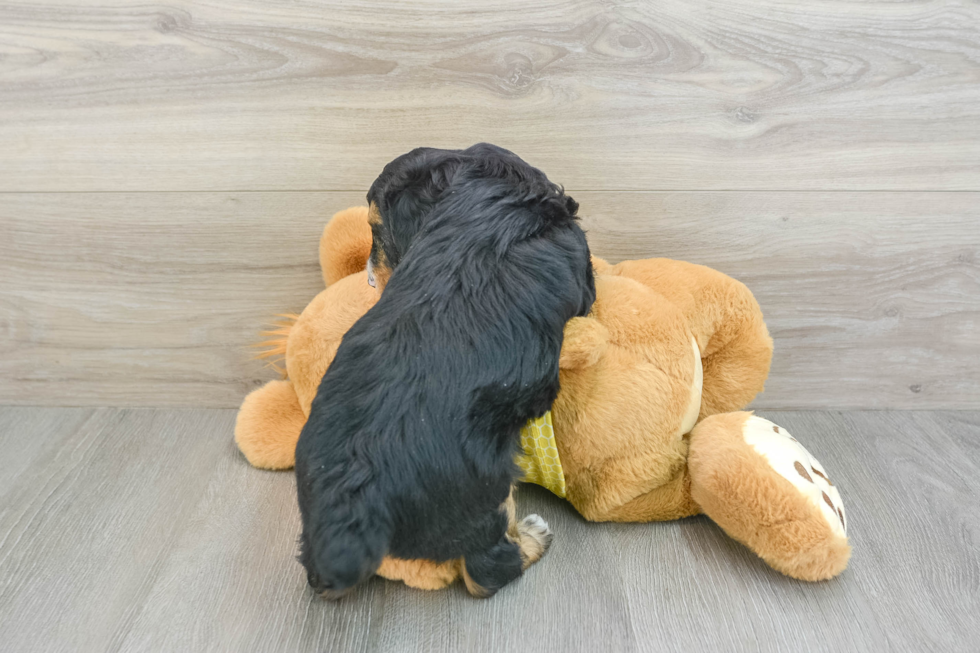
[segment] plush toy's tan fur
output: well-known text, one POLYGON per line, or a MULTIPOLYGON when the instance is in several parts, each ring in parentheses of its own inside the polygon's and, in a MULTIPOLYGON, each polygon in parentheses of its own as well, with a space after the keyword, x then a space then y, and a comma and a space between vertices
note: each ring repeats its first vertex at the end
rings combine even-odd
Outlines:
POLYGON ((236 444, 253 466, 269 469, 288 469, 293 467, 295 446, 308 414, 301 409, 293 384, 285 379, 268 382, 259 392, 252 392, 246 397, 238 414, 235 428, 236 444))
POLYGON ((699 418, 745 406, 763 388, 771 357, 771 342, 755 299, 743 284, 706 267, 664 259, 653 259, 610 265, 600 262, 601 273, 596 277, 597 297, 591 317, 572 320, 566 329, 561 376, 562 390, 552 410, 556 437, 566 479, 567 497, 586 518, 598 521, 644 521, 674 519, 699 512, 690 497, 686 466, 688 443, 679 427, 691 399, 694 368, 691 338, 697 340, 705 373, 699 418))
MULTIPOLYGON (((597 296, 591 315, 567 323, 560 362, 561 391, 551 413, 569 500, 585 518, 595 521, 640 521, 669 520, 704 512, 782 573, 806 580, 829 578, 845 568, 849 553, 845 537, 831 537, 822 515, 741 438, 746 413, 729 413, 747 405, 764 387, 773 347, 756 300, 744 285, 710 268, 666 259, 627 261, 614 265, 594 257, 597 296), (699 394, 698 356, 704 381, 699 394)), ((296 441, 321 379, 347 329, 375 303, 379 293, 368 284, 364 268, 372 243, 366 207, 358 207, 337 214, 326 227, 320 244, 320 261, 327 288, 315 297, 292 326, 281 326, 271 345, 280 352, 285 328, 285 361, 288 380, 272 382, 248 395, 236 423, 236 442, 252 465, 272 469, 290 468, 296 441)), ((438 589, 459 576, 458 564, 386 559, 378 574, 419 588, 438 589)))
POLYGON ((367 257, 372 247, 372 236, 368 221, 368 207, 352 207, 338 213, 325 227, 320 240, 319 257, 324 283, 327 287, 349 275, 365 268, 367 257))

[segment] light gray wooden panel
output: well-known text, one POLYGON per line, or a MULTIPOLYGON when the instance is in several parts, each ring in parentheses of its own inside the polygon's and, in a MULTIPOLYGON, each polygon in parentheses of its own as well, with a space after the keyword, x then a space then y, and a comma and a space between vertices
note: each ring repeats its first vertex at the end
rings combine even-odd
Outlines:
MULTIPOLYGON (((279 312, 300 311, 322 286, 315 253, 321 227, 334 211, 364 201, 361 193, 0 194, 0 340, 0 403, 55 405, 128 405, 237 407, 247 391, 276 375, 251 358, 258 333, 279 312)), ((980 193, 685 193, 604 193, 576 192, 595 253, 613 259, 664 256, 706 264, 742 280, 756 293, 776 342, 772 375, 757 407, 980 407, 980 228, 980 193)))
POLYGON ((262 340, 258 333, 280 313, 301 310, 323 286, 316 254, 322 226, 337 209, 364 202, 362 194, 255 193, 233 194, 128 194, 84 194, 0 195, 0 324, 6 336, 0 340, 0 402, 60 405, 147 405, 236 406, 249 390, 275 375, 255 360, 250 344, 262 340))
MULTIPOLYGON (((294 557, 299 526, 293 474, 250 469, 231 444, 234 410, 96 411, 81 429, 74 421, 84 413, 69 409, 35 409, 41 416, 0 408, 0 424, 34 424, 21 431, 60 450, 56 456, 37 460, 16 479, 0 509, 0 641, 16 651, 191 650, 236 651, 539 651, 543 653, 598 650, 785 651, 971 650, 980 633, 980 567, 975 552, 980 540, 980 466, 959 447, 980 438, 979 413, 867 412, 770 412, 765 415, 789 429, 825 466, 847 505, 853 557, 849 568, 836 580, 813 584, 791 580, 775 572, 703 517, 659 524, 588 524, 565 502, 534 486, 520 488, 518 514, 537 512, 549 521, 556 535, 553 549, 521 579, 487 602, 471 599, 461 587, 428 594, 376 579, 336 604, 314 598, 294 557)), ((8 480, 9 468, 0 465, 0 484, 8 480)))
POLYGON ((615 259, 663 256, 708 265, 745 282, 759 300, 776 346, 767 390, 754 405, 767 408, 980 408, 980 193, 610 193, 581 195, 592 249, 615 259))
POLYGON ((235 448, 231 438, 235 411, 219 411, 215 427, 202 433, 207 439, 222 441, 221 456, 215 461, 207 482, 194 498, 195 506, 179 538, 125 633, 118 633, 119 651, 223 651, 309 650, 309 642, 323 642, 325 648, 338 651, 369 651, 379 629, 385 584, 373 583, 359 591, 356 600, 328 607, 330 617, 324 618, 322 602, 307 589, 305 572, 296 559, 300 526, 293 473, 251 469, 235 448))
POLYGON ((231 411, 123 411, 105 408, 79 425, 63 420, 64 430, 44 431, 42 419, 17 437, 47 442, 52 455, 38 458, 18 476, 0 504, 0 637, 6 651, 110 651, 155 581, 161 563, 188 523, 189 510, 198 503, 218 455, 232 456, 228 442, 231 411))
POLYGON ((947 411, 943 412, 930 413, 929 417, 937 423, 940 428, 950 435, 957 444, 961 452, 968 456, 973 462, 975 466, 980 467, 980 415, 974 412, 966 411, 947 411))
MULTIPOLYGON (((478 602, 457 585, 444 592, 417 592, 376 578, 338 603, 323 602, 309 591, 303 569, 295 559, 300 528, 293 474, 256 471, 235 454, 221 461, 195 515, 136 617, 120 650, 337 651, 520 651, 528 641, 540 642, 544 651, 574 650, 583 640, 611 642, 615 650, 633 650, 622 588, 621 562, 606 556, 610 540, 599 530, 585 542, 570 539, 556 545, 557 556, 534 566, 520 582, 500 593, 495 601, 478 602), (561 615, 545 621, 541 615, 561 615)), ((534 506, 546 509, 554 527, 580 532, 587 527, 568 505, 543 495, 528 501, 520 499, 522 515, 534 506)))
POLYGON ((62 439, 71 437, 91 419, 100 420, 101 416, 92 409, 50 410, 38 410, 32 407, 5 407, 0 412, 0 447, 4 470, 0 477, 0 505, 7 491, 16 486, 18 477, 26 471, 38 460, 45 460, 57 455, 62 439))
POLYGON ((150 6, 122 0, 54 0, 0 5, 0 190, 363 190, 389 158, 419 145, 459 147, 484 139, 512 148, 571 189, 980 189, 980 6, 956 0, 923 3, 734 1, 695 3, 679 0, 650 3, 584 0, 480 2, 307 0, 288 3, 171 0, 150 6))

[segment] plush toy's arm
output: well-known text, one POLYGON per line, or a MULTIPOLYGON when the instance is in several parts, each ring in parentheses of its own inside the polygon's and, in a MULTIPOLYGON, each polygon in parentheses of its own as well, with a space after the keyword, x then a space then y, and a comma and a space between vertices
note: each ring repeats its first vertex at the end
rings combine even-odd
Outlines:
POLYGON ((334 215, 325 227, 322 234, 319 247, 319 258, 325 286, 329 286, 345 277, 365 269, 370 254, 372 243, 371 229, 368 220, 368 208, 362 206, 349 208, 334 215))
POLYGON ((560 355, 559 365, 560 369, 578 369, 594 365, 600 358, 606 347, 608 340, 608 330, 597 319, 586 317, 575 317, 566 323, 563 342, 560 355))
POLYGON ((592 254, 591 259, 594 272, 596 275, 603 274, 610 270, 613 266, 603 259, 592 254))
POLYGON ((704 375, 701 418, 721 412, 743 409, 762 390, 769 371, 773 345, 767 330, 759 304, 745 285, 719 271, 691 263, 666 259, 646 259, 622 262, 612 267, 608 274, 632 279, 666 298, 683 313, 701 350, 704 375))

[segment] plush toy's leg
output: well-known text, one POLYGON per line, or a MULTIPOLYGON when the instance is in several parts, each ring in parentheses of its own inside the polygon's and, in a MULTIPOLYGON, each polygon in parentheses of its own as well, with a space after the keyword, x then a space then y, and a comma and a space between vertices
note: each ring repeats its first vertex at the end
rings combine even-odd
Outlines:
POLYGON ((716 270, 689 263, 664 259, 647 259, 636 261, 625 261, 611 268, 616 275, 634 279, 668 298, 682 310, 701 349, 703 370, 702 417, 742 409, 762 390, 769 371, 773 345, 768 333, 759 304, 745 285, 716 270))
POLYGON ((715 331, 702 350, 703 362, 703 387, 701 417, 740 409, 748 405, 757 394, 762 391, 769 372, 773 346, 760 307, 747 287, 724 276, 712 290, 711 314, 715 331))
POLYGON ((307 418, 301 409, 291 382, 287 380, 275 380, 248 394, 238 413, 235 428, 235 441, 249 463, 258 468, 271 469, 288 469, 294 465, 296 444, 307 418))
POLYGON ((710 517, 732 537, 749 547, 775 569, 795 578, 811 581, 829 579, 842 572, 848 563, 850 551, 846 535, 846 519, 840 496, 821 465, 785 429, 745 411, 715 415, 699 423, 691 433, 689 464, 692 497, 710 517))
POLYGON ((576 504, 577 509, 590 521, 637 522, 666 521, 678 519, 698 514, 700 510, 699 506, 692 500, 690 490, 690 479, 687 468, 684 468, 670 481, 621 505, 598 511, 589 505, 584 513, 576 504), (593 508, 590 512, 588 508, 593 508))

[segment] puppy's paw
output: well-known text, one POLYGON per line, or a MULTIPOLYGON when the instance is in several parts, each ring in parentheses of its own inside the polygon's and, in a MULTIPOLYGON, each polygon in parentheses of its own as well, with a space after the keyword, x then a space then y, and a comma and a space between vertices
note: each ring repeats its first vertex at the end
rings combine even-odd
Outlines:
POLYGON ((530 514, 522 520, 519 527, 522 532, 532 536, 547 540, 549 544, 553 535, 548 524, 540 515, 534 514, 530 514))
POLYGON ((549 548, 553 539, 553 534, 545 520, 535 513, 526 517, 518 524, 519 542, 524 569, 539 560, 549 548))

